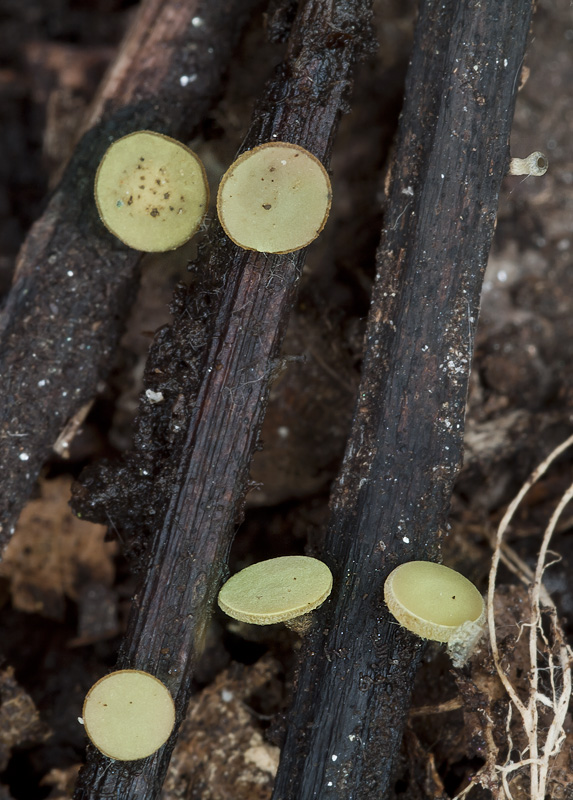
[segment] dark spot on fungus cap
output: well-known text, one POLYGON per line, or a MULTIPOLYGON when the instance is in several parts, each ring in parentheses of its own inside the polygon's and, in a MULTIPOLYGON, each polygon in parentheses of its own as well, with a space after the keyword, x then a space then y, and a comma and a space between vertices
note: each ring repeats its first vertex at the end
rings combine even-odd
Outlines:
POLYGON ((310 244, 322 230, 327 220, 331 202, 330 180, 324 167, 316 157, 298 145, 284 142, 267 142, 241 155, 226 172, 220 183, 217 200, 218 215, 225 232, 239 247, 260 252, 279 253, 293 252, 310 244), (271 171, 274 177, 269 181, 265 179, 271 171))
POLYGON ((164 135, 149 131, 138 131, 115 141, 106 152, 97 171, 95 182, 95 197, 100 217, 108 230, 129 246, 147 252, 160 252, 177 248, 190 239, 200 226, 208 203, 209 192, 203 165, 197 156, 183 144, 164 135), (162 187, 164 200, 168 199, 173 191, 178 192, 182 202, 180 214, 168 214, 172 209, 160 199, 156 186, 162 187))

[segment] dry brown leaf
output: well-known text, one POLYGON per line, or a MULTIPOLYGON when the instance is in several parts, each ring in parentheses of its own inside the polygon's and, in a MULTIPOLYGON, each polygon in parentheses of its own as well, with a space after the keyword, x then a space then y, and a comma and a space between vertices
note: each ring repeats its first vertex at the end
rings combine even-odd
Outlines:
POLYGON ((114 578, 114 557, 117 544, 104 542, 106 527, 76 519, 68 504, 72 479, 66 476, 41 482, 41 497, 28 503, 20 517, 15 534, 6 549, 3 561, 0 565, 0 575, 10 581, 13 607, 21 611, 40 614, 51 619, 61 620, 64 616, 66 595, 76 602, 86 586, 95 585, 111 586, 114 578))
POLYGON ((161 798, 165 800, 180 798, 187 800, 269 800, 279 760, 279 749, 265 741, 255 715, 248 708, 245 700, 277 675, 278 664, 270 658, 264 658, 252 666, 233 665, 220 674, 214 682, 191 700, 171 762, 161 798))
POLYGON ((70 800, 79 771, 82 765, 80 764, 75 764, 64 769, 52 768, 42 779, 41 786, 53 786, 47 800, 70 800))
POLYGON ((39 714, 32 699, 18 683, 14 678, 14 671, 12 666, 0 671, 0 773, 5 770, 10 757, 12 748, 23 743, 35 743, 44 741, 49 734, 47 727, 41 722, 39 714))

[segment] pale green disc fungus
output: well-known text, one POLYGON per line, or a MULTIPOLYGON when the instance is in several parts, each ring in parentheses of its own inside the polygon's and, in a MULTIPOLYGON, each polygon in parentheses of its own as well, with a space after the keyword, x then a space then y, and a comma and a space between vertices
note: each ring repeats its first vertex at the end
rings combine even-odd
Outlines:
POLYGON ((94 684, 86 695, 82 714, 86 732, 95 747, 110 758, 122 761, 142 759, 154 753, 165 743, 171 734, 175 721, 175 709, 172 697, 166 686, 151 674, 137 670, 120 670, 106 675, 94 684))
POLYGON ((104 154, 95 178, 95 198, 100 218, 109 231, 130 247, 147 252, 162 252, 175 249, 187 242, 198 229, 205 215, 209 200, 209 190, 204 168, 198 156, 183 144, 167 136, 151 131, 137 131, 115 141, 104 154))
POLYGON ((230 578, 221 589, 218 598, 219 605, 224 612, 235 619, 252 624, 265 625, 288 621, 312 611, 322 604, 330 594, 332 587, 332 574, 326 564, 314 558, 303 556, 284 556, 256 563, 244 569, 230 578))
POLYGON ((459 637, 469 624, 481 629, 485 618, 485 607, 483 599, 477 588, 466 578, 454 570, 439 564, 423 561, 412 561, 399 566, 392 571, 386 580, 384 588, 384 598, 391 613, 402 626, 423 638, 441 642, 449 643, 459 637))
POLYGON ((331 205, 331 187, 329 177, 322 163, 312 154, 298 145, 282 142, 267 142, 244 153, 233 163, 221 180, 217 200, 217 210, 222 227, 234 243, 247 250, 270 253, 288 253, 305 247, 317 237, 325 225, 331 205))

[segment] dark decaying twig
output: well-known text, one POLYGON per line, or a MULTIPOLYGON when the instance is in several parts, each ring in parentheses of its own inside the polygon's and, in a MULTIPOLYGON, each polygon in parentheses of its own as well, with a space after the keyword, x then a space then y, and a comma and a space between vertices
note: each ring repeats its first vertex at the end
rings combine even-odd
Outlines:
MULTIPOLYGON (((246 252, 232 245, 215 222, 208 233, 212 249, 196 263, 197 283, 176 301, 172 329, 159 333, 147 367, 147 387, 153 390, 153 402, 142 399, 135 453, 115 475, 91 476, 77 496, 76 505, 91 516, 111 512, 115 522, 133 535, 138 515, 142 530, 152 534, 146 553, 145 576, 133 603, 127 631, 120 652, 118 666, 148 670, 166 683, 175 698, 178 722, 184 714, 194 668, 220 583, 227 569, 227 558, 248 480, 248 467, 256 445, 269 387, 278 366, 277 359, 306 252, 275 256, 246 252), (117 499, 117 488, 127 487, 121 504, 117 499), (197 395, 192 393, 201 378, 197 395)), ((328 165, 336 127, 348 92, 353 65, 357 57, 372 46, 369 0, 332 3, 328 0, 310 0, 300 5, 292 27, 285 57, 258 103, 243 149, 274 139, 300 143, 328 165)), ((114 764, 92 749, 78 781, 75 798, 119 797, 146 800, 157 797, 176 738, 175 732, 165 747, 144 762, 114 764)))
POLYGON ((353 430, 333 496, 331 518, 323 553, 336 578, 332 600, 321 609, 301 651, 300 671, 275 787, 274 800, 325 798, 360 800, 386 798, 422 644, 390 619, 383 602, 383 580, 396 564, 413 559, 436 558, 447 523, 451 490, 461 462, 465 404, 482 279, 493 232, 500 184, 508 164, 510 127, 531 15, 531 0, 503 5, 495 0, 424 0, 421 6, 389 189, 385 226, 367 332, 367 349, 353 430))
POLYGON ((33 227, 19 256, 13 287, 0 317, 0 373, 2 377, 2 403, 0 407, 0 464, 3 470, 0 497, 0 550, 9 540, 19 513, 33 489, 39 470, 68 420, 96 395, 97 382, 106 376, 137 286, 140 254, 124 246, 104 230, 97 217, 93 196, 93 182, 97 165, 111 141, 133 130, 149 128, 175 136, 190 138, 219 93, 223 76, 241 31, 256 4, 251 0, 190 0, 184 4, 174 0, 144 0, 117 62, 110 72, 90 117, 91 127, 83 137, 45 211, 33 227), (192 82, 181 82, 180 77, 197 76, 192 82))

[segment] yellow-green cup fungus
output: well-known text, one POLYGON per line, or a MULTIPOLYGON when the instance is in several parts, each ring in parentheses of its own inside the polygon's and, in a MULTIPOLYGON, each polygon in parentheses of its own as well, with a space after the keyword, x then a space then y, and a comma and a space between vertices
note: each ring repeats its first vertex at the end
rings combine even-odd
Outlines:
POLYGON ((154 753, 167 741, 173 729, 175 721, 175 709, 172 697, 166 686, 151 674, 137 670, 120 670, 109 674, 97 681, 86 694, 82 715, 86 733, 97 749, 110 758, 122 761, 142 759, 154 753))
POLYGON ((288 253, 305 247, 317 237, 325 225, 331 205, 331 187, 329 177, 322 163, 307 150, 295 144, 277 141, 265 143, 242 154, 225 173, 220 183, 217 200, 217 210, 222 227, 233 242, 246 250, 270 253, 288 253))
POLYGON ((204 168, 198 156, 183 144, 165 135, 150 131, 137 131, 115 141, 104 154, 95 178, 95 198, 100 218, 109 231, 130 247, 147 252, 162 252, 175 249, 187 242, 198 229, 205 215, 209 200, 209 190, 204 168))
POLYGON ((442 565, 425 561, 413 561, 401 565, 394 569, 386 579, 384 587, 384 598, 390 612, 403 627, 423 638, 446 643, 456 665, 463 663, 482 634, 485 621, 485 603, 477 588, 466 578, 454 570, 442 565))
POLYGON ((314 558, 303 556, 285 556, 271 559, 254 564, 244 569, 230 578, 221 589, 218 598, 219 607, 229 616, 240 621, 258 625, 268 625, 280 622, 287 622, 313 611, 325 601, 332 589, 332 574, 326 564, 314 558))

